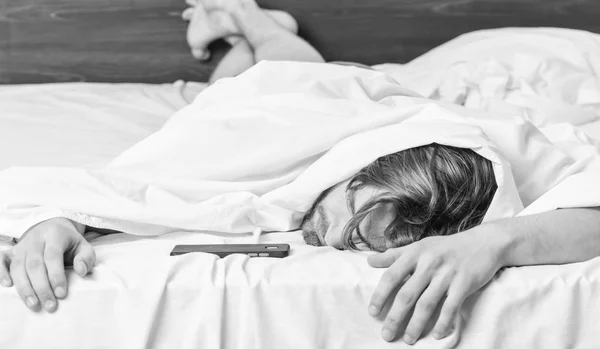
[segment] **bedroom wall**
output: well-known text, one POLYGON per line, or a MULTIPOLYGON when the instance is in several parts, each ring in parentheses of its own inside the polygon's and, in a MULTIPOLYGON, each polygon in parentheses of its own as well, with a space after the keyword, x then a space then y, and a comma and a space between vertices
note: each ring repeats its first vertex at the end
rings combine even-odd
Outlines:
MULTIPOLYGON (((216 56, 208 63, 195 62, 189 54, 185 41, 186 23, 180 19, 180 12, 186 7, 182 0, 0 0, 0 83, 28 83, 64 81, 147 82, 171 82, 177 79, 205 81, 219 59, 226 50, 226 44, 216 43, 216 56)), ((303 35, 319 49, 328 60, 345 60, 371 64, 386 62, 405 62, 458 35, 472 30, 508 26, 557 26, 584 29, 600 33, 600 1, 595 0, 314 0, 262 0, 261 5, 288 10, 300 21, 303 35)))

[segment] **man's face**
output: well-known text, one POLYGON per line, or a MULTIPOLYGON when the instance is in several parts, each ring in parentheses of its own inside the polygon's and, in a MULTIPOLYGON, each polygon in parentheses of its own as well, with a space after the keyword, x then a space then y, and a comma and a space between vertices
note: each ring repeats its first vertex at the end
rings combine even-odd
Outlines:
MULTIPOLYGON (((353 215, 350 196, 354 195, 354 212, 358 211, 368 201, 384 192, 382 189, 370 186, 357 190, 353 193, 346 190, 348 184, 350 180, 346 180, 329 189, 313 206, 309 211, 301 227, 305 241, 310 245, 321 246, 328 245, 339 249, 343 248, 342 237, 343 229, 353 215)), ((383 238, 383 233, 386 227, 390 224, 394 217, 393 211, 390 205, 380 205, 360 223, 359 228, 363 237, 375 248, 385 248, 386 244, 383 238)), ((362 249, 367 246, 363 243, 357 245, 362 249)))

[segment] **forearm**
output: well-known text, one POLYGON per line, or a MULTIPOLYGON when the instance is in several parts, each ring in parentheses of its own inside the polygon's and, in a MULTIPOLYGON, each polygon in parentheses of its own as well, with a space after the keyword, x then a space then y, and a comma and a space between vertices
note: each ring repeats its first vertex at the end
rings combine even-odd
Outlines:
MULTIPOLYGON (((578 208, 576 209, 564 209, 528 216, 520 217, 489 223, 491 230, 498 235, 499 245, 502 251, 501 259, 503 266, 513 266, 547 264, 561 264, 578 262, 587 260, 600 256, 600 208, 578 208)), ((487 224, 480 227, 484 229, 487 224)))

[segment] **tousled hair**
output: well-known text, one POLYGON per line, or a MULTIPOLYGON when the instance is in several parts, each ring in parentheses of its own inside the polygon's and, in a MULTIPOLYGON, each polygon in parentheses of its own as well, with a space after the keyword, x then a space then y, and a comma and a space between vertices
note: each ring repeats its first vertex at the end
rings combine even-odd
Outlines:
POLYGON ((448 146, 432 143, 432 144, 405 150, 381 157, 358 172, 348 183, 347 189, 353 216, 343 229, 342 236, 344 248, 352 250, 358 249, 356 239, 362 241, 369 249, 382 251, 391 247, 400 247, 430 236, 455 234, 480 224, 491 202, 497 187, 491 162, 469 149, 448 146), (391 205, 394 216, 392 221, 383 232, 383 243, 374 245, 365 238, 365 233, 360 231, 360 223, 371 215, 380 205, 391 205), (354 193, 367 186, 383 189, 383 193, 367 201, 358 211, 354 212, 354 193))

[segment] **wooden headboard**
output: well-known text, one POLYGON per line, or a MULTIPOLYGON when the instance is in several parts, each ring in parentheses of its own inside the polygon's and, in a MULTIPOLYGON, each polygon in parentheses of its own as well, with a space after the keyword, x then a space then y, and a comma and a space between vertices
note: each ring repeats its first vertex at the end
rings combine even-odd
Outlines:
MULTIPOLYGON (((183 0, 0 0, 0 83, 31 83, 77 81, 122 82, 144 82, 149 83, 172 82, 178 79, 205 81, 218 61, 229 47, 220 41, 213 45, 214 56, 210 62, 201 63, 192 59, 185 42, 186 23, 180 19, 180 13, 186 7, 183 0)), ((479 29, 513 26, 549 26, 582 29, 600 33, 600 0, 264 0, 259 2, 263 7, 287 10, 299 20, 302 35, 317 47, 327 60, 344 60, 371 64, 387 62, 405 62, 460 34, 479 29)))

